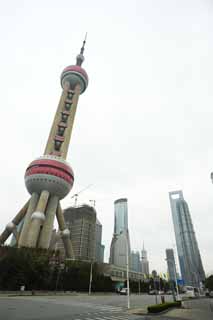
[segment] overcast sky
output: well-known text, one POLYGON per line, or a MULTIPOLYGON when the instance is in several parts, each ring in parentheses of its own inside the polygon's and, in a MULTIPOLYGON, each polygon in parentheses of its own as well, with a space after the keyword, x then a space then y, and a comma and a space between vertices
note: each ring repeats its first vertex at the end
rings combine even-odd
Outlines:
POLYGON ((0 172, 1 182, 0 229, 2 230, 29 198, 24 182, 24 173, 27 166, 34 159, 42 155, 61 92, 60 75, 64 67, 74 63, 86 31, 88 36, 83 66, 89 74, 89 87, 80 98, 67 160, 72 165, 75 175, 74 188, 62 203, 63 208, 74 203, 72 195, 88 185, 93 185, 78 196, 79 204, 95 200, 98 217, 103 225, 103 242, 106 247, 104 261, 108 261, 110 244, 113 231, 114 213, 113 202, 120 197, 128 197, 131 249, 141 250, 143 241, 148 252, 151 270, 166 271, 165 249, 174 246, 175 242, 168 192, 181 189, 189 206, 205 270, 208 274, 213 268, 213 186, 209 176, 213 168, 213 47, 212 43, 213 23, 213 5, 211 0, 180 0, 84 1, 62 0, 10 1, 0 2, 0 36, 1 46, 0 57, 1 119, 0 131, 1 141, 1 159, 0 172))

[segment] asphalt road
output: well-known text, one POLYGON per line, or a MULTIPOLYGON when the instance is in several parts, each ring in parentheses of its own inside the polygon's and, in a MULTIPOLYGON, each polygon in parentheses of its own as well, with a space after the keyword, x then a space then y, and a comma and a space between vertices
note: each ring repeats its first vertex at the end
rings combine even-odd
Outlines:
MULTIPOLYGON (((156 316, 140 316, 132 315, 127 312, 127 296, 111 295, 94 295, 90 296, 81 294, 76 296, 26 296, 12 297, 0 296, 0 320, 83 320, 158 320, 183 320, 187 319, 192 320, 213 320, 213 299, 198 299, 185 302, 185 309, 174 309, 164 314, 156 316)), ((146 309, 146 306, 155 303, 155 296, 141 295, 131 295, 131 307, 134 308, 146 309)), ((167 301, 172 300, 172 296, 166 296, 167 301)))
MULTIPOLYGON (((79 295, 77 296, 34 296, 12 297, 0 297, 0 320, 53 320, 106 320, 128 320, 145 319, 144 317, 127 314, 127 297, 118 295, 79 295)), ((155 296, 143 295, 131 295, 131 307, 138 307, 143 308, 147 305, 155 303, 155 296)), ((168 296, 167 300, 171 300, 172 296, 168 296)), ((160 303, 160 296, 159 301, 160 303)))

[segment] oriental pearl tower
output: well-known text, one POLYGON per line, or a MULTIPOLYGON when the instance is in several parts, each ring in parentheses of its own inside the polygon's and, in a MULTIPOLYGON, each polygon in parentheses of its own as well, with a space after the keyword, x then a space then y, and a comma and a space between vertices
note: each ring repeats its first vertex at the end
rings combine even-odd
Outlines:
POLYGON ((62 93, 50 132, 43 156, 32 161, 28 166, 25 173, 25 184, 27 189, 31 196, 29 200, 20 211, 6 227, 0 236, 0 244, 4 243, 13 232, 19 247, 27 247, 48 249, 50 244, 55 216, 56 216, 61 236, 64 244, 66 256, 69 258, 74 256, 73 250, 70 238, 70 233, 66 226, 60 202, 70 191, 73 185, 74 179, 74 174, 72 169, 66 160, 69 145, 77 106, 79 97, 86 89, 88 84, 88 76, 85 70, 81 66, 84 60, 84 50, 86 39, 85 37, 81 50, 76 59, 76 65, 72 65, 67 67, 62 71, 61 78, 62 93), (22 221, 22 227, 19 232, 17 227, 22 221))

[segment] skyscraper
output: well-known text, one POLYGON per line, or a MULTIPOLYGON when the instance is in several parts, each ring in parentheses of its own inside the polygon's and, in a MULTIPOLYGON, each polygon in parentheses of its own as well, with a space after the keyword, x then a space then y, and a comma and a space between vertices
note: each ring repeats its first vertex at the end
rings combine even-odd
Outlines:
POLYGON ((177 274, 176 269, 174 254, 174 250, 172 249, 166 249, 166 258, 168 270, 169 278, 169 280, 176 281, 177 274))
POLYGON ((148 276, 149 276, 149 262, 147 256, 147 252, 144 247, 144 243, 143 246, 143 248, 141 252, 141 272, 148 276))
POLYGON ((66 160, 69 145, 77 106, 79 97, 86 89, 88 84, 88 76, 85 70, 81 66, 84 60, 83 52, 84 54, 85 39, 82 48, 76 59, 76 65, 72 65, 67 67, 62 71, 61 78, 62 93, 55 116, 43 156, 30 163, 25 172, 25 184, 27 189, 31 196, 29 200, 11 222, 7 224, 6 228, 0 236, 0 244, 3 244, 12 233, 15 235, 19 247, 27 247, 48 249, 50 244, 55 216, 56 216, 63 241, 67 257, 73 256, 73 251, 68 229, 66 227, 62 210, 61 211, 60 200, 64 198, 72 188, 74 180, 74 174, 72 169, 66 160), (24 222, 20 232, 17 227, 23 219, 24 222))
POLYGON ((124 231, 127 231, 128 229, 128 207, 127 200, 126 198, 122 198, 117 200, 114 202, 114 234, 119 234, 124 231))
POLYGON ((200 254, 192 222, 187 202, 184 200, 182 191, 169 192, 169 196, 171 208, 174 227, 176 242, 181 273, 183 279, 186 284, 194 286, 200 286, 200 282, 205 280, 205 275, 200 254))
POLYGON ((128 249, 129 264, 130 266, 131 256, 130 241, 129 237, 128 222, 128 211, 127 200, 126 198, 122 198, 117 200, 114 202, 114 232, 113 237, 111 242, 109 263, 122 267, 126 267, 127 257, 127 251, 128 249))
POLYGON ((102 225, 98 219, 97 217, 96 219, 96 250, 95 248, 96 253, 95 254, 95 258, 96 262, 101 263, 105 262, 104 261, 104 251, 105 247, 102 243, 102 225))
MULTIPOLYGON (((96 212, 94 208, 90 206, 86 205, 75 207, 70 207, 64 210, 64 216, 67 229, 70 231, 70 237, 73 248, 74 254, 75 259, 82 260, 95 261, 96 236, 96 212)), ((63 255, 64 252, 63 245, 62 241, 59 241, 56 248, 60 250, 63 255)))
POLYGON ((137 272, 141 272, 141 266, 140 255, 139 251, 132 251, 131 254, 131 268, 129 268, 133 271, 137 272))

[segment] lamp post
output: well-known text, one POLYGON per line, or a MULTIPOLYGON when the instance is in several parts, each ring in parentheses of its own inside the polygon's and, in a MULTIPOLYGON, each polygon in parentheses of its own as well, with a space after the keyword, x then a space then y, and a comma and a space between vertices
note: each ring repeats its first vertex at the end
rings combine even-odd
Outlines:
POLYGON ((91 261, 90 272, 89 288, 89 290, 88 294, 91 295, 91 291, 92 279, 93 265, 93 261, 91 261))
POLYGON ((127 231, 126 234, 126 270, 127 276, 126 274, 127 282, 127 307, 129 310, 130 306, 130 302, 129 287, 129 251, 128 240, 127 231))
POLYGON ((174 275, 175 279, 175 283, 177 294, 177 300, 180 300, 179 289, 178 288, 177 277, 176 272, 175 263, 172 259, 168 259, 166 258, 165 260, 171 263, 173 267, 174 275))

